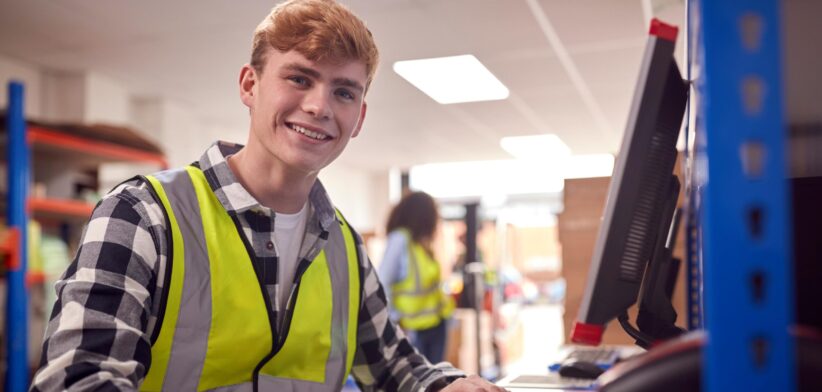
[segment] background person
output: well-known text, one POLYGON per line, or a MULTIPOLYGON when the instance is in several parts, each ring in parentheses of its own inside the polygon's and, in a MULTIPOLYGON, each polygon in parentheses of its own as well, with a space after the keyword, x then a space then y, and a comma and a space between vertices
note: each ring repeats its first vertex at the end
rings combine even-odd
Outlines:
POLYGON ((390 287, 390 299, 392 315, 406 332, 416 348, 432 362, 436 363, 443 360, 447 336, 447 322, 454 309, 454 301, 441 290, 440 265, 433 257, 431 246, 439 219, 437 204, 431 196, 423 192, 412 192, 403 197, 390 213, 386 227, 388 235, 385 253, 379 268, 379 274, 383 284, 390 287))

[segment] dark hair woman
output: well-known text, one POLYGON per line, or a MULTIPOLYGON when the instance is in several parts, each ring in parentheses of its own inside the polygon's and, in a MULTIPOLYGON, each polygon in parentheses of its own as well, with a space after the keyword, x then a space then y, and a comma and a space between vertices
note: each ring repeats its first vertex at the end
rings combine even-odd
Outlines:
POLYGON ((425 192, 413 192, 404 196, 391 212, 387 224, 388 239, 384 256, 379 269, 380 278, 383 284, 390 289, 391 316, 406 331, 415 347, 434 364, 443 360, 447 333, 446 322, 454 308, 453 300, 441 290, 440 268, 431 251, 431 245, 439 218, 436 201, 425 192))

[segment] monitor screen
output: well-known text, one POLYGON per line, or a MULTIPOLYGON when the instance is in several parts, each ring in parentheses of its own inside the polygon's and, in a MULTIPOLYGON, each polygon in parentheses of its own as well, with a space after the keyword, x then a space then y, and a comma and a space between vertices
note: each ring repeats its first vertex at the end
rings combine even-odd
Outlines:
POLYGON ((688 96, 688 83, 683 81, 673 55, 678 29, 653 19, 620 151, 616 160, 606 203, 593 254, 583 298, 571 336, 572 342, 595 345, 600 344, 605 325, 625 312, 636 302, 649 262, 661 247, 656 244, 667 237, 679 188, 679 184, 673 172, 677 154, 676 145, 688 96))

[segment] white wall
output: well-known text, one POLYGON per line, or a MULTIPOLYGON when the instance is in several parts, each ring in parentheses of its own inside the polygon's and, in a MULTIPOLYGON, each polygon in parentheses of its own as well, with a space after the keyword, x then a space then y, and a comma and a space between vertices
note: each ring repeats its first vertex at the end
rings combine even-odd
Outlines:
POLYGON ((0 79, 3 83, 0 98, 0 107, 4 108, 7 107, 8 94, 7 89, 8 82, 14 80, 24 83, 24 114, 29 118, 38 118, 42 116, 41 107, 41 99, 42 79, 40 71, 36 68, 29 65, 7 57, 0 55, 0 79))
POLYGON ((131 95, 128 89, 118 81, 103 75, 91 72, 60 72, 47 70, 42 72, 43 84, 42 93, 43 118, 48 121, 63 122, 102 123, 120 126, 133 126, 130 115, 131 95))
POLYGON ((130 112, 129 117, 135 129, 139 130, 145 137, 157 143, 161 143, 163 136, 161 131, 163 124, 163 114, 161 102, 160 98, 138 97, 132 97, 129 108, 130 112))
POLYGON ((170 166, 175 167, 185 165, 197 160, 209 145, 213 142, 208 128, 189 106, 171 100, 159 98, 136 98, 131 100, 131 121, 137 129, 147 130, 143 134, 161 145, 165 152, 170 166))
POLYGON ((129 126, 131 122, 129 109, 131 96, 129 90, 122 84, 116 80, 100 74, 89 72, 85 74, 85 101, 86 103, 84 117, 84 121, 90 123, 104 123, 129 126))
POLYGON ((382 227, 387 216, 389 207, 388 198, 388 173, 377 173, 351 168, 338 163, 334 163, 322 171, 319 176, 326 189, 329 193, 334 204, 339 209, 354 228, 362 232, 382 231, 382 227))
POLYGON ((43 84, 42 88, 43 94, 42 98, 43 120, 58 122, 84 122, 86 102, 86 88, 85 79, 81 73, 76 72, 72 73, 48 71, 42 72, 43 84))

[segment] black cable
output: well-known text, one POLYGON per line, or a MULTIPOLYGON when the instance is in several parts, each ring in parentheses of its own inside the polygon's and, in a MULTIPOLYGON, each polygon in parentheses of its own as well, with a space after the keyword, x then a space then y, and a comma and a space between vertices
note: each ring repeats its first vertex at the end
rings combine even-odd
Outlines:
POLYGON ((623 312, 618 318, 620 324, 627 334, 636 340, 636 344, 641 347, 645 349, 649 349, 653 343, 655 339, 633 327, 630 323, 627 312, 623 312))

